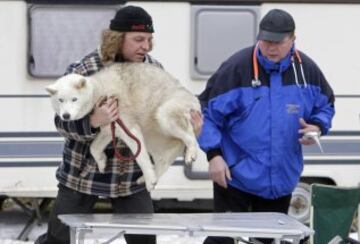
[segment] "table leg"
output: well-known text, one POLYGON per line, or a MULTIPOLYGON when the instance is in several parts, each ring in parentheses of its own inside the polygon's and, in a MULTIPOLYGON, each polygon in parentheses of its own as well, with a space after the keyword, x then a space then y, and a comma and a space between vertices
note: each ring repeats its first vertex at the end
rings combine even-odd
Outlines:
POLYGON ((70 227, 70 244, 76 244, 76 228, 72 227, 70 227))
POLYGON ((124 236, 125 232, 126 231, 120 231, 120 232, 108 240, 102 243, 103 244, 109 244, 119 238, 124 236))
POLYGON ((279 238, 275 238, 274 241, 275 244, 280 244, 281 243, 281 239, 279 238))
POLYGON ((91 228, 87 228, 71 227, 70 230, 70 244, 84 244, 85 237, 86 233, 92 232, 91 228))

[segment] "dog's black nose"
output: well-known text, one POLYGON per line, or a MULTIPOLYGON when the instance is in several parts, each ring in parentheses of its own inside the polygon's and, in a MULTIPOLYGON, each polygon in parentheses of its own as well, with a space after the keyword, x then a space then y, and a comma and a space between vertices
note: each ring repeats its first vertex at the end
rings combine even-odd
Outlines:
POLYGON ((62 116, 64 120, 69 120, 70 118, 70 114, 68 113, 64 113, 62 116))

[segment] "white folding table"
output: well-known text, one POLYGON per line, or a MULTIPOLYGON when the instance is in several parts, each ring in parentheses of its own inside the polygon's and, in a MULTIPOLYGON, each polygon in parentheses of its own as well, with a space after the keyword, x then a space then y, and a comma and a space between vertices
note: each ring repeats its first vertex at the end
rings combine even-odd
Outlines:
POLYGON ((159 235, 163 234, 167 235, 198 236, 225 236, 237 238, 249 237, 260 238, 275 238, 275 243, 279 243, 284 239, 290 239, 294 243, 299 243, 300 239, 311 235, 315 232, 309 228, 288 215, 277 213, 209 213, 175 214, 164 214, 157 213, 153 214, 76 214, 58 215, 61 221, 70 227, 71 244, 78 244, 83 243, 86 235, 95 232, 106 234, 111 237, 104 243, 110 243, 124 234, 150 234, 159 235))

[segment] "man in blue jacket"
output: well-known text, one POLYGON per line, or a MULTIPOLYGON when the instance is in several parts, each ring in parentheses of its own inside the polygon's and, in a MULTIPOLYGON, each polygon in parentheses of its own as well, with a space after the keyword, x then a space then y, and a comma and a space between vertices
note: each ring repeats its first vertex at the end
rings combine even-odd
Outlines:
MULTIPOLYGON (((292 193, 298 182, 303 168, 302 145, 311 145, 315 141, 302 136, 308 132, 317 132, 320 136, 328 133, 334 113, 334 95, 332 90, 318 66, 307 56, 295 48, 295 23, 291 15, 283 10, 273 9, 261 19, 257 45, 239 51, 225 61, 209 80, 205 90, 200 96, 204 115, 204 125, 199 140, 201 148, 206 152, 209 163, 209 174, 214 183, 214 203, 216 212, 278 212, 287 213, 292 193)), ((206 238, 205 243, 234 244, 233 239, 222 237, 206 238)), ((267 244, 272 240, 261 240, 267 244)))

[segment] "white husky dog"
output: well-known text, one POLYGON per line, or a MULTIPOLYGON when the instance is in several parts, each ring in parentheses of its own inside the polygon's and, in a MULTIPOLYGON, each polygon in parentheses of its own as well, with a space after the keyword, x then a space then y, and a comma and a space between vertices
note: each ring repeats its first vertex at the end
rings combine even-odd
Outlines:
MULTIPOLYGON (((121 119, 128 128, 141 142, 141 151, 136 160, 143 172, 144 179, 138 179, 139 183, 144 180, 149 191, 153 189, 158 179, 168 168, 175 159, 183 154, 186 146, 185 163, 191 163, 197 158, 198 145, 191 121, 190 110, 200 111, 200 105, 198 99, 185 88, 167 72, 151 64, 137 63, 119 63, 107 67, 91 76, 87 77, 76 74, 65 75, 46 88, 51 96, 52 105, 56 113, 64 120, 77 120, 90 113, 98 100, 105 96, 115 96, 118 100, 118 108, 121 119), (149 154, 153 157, 155 165, 152 164, 149 154)), ((97 163, 101 173, 105 170, 106 156, 103 151, 112 139, 110 126, 104 126, 90 145, 90 151, 97 163)), ((127 136, 122 129, 116 129, 116 136, 122 139, 129 147, 134 154, 138 146, 136 142, 127 136)))

